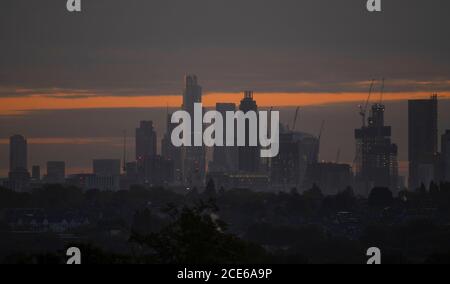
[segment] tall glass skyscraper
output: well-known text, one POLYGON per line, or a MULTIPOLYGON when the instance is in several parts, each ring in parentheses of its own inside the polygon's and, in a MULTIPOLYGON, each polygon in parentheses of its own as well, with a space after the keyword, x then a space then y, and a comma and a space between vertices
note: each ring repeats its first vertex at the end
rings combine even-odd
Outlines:
POLYGON ((436 170, 438 147, 438 101, 437 96, 433 96, 429 99, 423 100, 410 100, 409 103, 409 189, 416 189, 422 185, 428 186, 436 177, 436 170))
MULTIPOLYGON (((239 171, 246 173, 257 173, 260 169, 260 161, 261 163, 260 154, 260 146, 250 146, 250 125, 248 121, 246 121, 245 134, 245 147, 239 147, 239 171)), ((257 113, 258 109, 257 103, 253 98, 253 91, 245 91, 244 96, 240 103, 239 110, 245 113, 252 111, 257 113)), ((258 130, 256 133, 258 134, 258 130)))
POLYGON ((192 119, 191 133, 192 145, 191 147, 182 147, 182 157, 183 165, 182 172, 183 182, 186 186, 202 188, 205 182, 206 160, 206 150, 204 146, 194 146, 194 136, 203 135, 202 129, 195 129, 194 122, 194 103, 202 103, 202 88, 198 83, 197 76, 193 75, 187 75, 185 78, 185 87, 183 91, 183 110, 189 113, 192 119))
POLYGON ((23 136, 19 135, 15 135, 11 137, 10 138, 10 172, 25 171, 29 170, 28 169, 27 156, 27 141, 23 136))

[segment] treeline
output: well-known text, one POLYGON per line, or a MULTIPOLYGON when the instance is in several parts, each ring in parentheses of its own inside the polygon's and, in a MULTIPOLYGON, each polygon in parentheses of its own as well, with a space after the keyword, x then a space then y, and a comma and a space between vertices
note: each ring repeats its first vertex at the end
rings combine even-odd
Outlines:
MULTIPOLYGON (((224 263, 362 263, 366 260, 365 251, 369 247, 376 246, 383 250, 385 263, 440 263, 450 261, 450 230, 447 225, 450 220, 450 184, 431 184, 428 191, 425 186, 413 192, 401 192, 395 197, 388 188, 376 188, 372 190, 368 199, 357 197, 350 187, 333 196, 324 196, 317 186, 301 193, 294 189, 289 193, 268 193, 239 189, 230 190, 216 189, 213 182, 209 182, 202 192, 195 189, 180 195, 168 189, 135 187, 128 191, 102 192, 95 190, 84 192, 76 188, 57 185, 48 185, 28 193, 17 193, 0 188, 0 212, 13 208, 41 208, 56 214, 73 212, 89 216, 91 227, 73 232, 82 236, 88 241, 77 245, 85 247, 92 262, 111 263, 224 263), (121 237, 113 240, 104 237, 104 233, 113 229, 121 231, 121 237), (341 220, 339 216, 347 216, 347 220, 341 220)), ((60 252, 53 254, 15 254, 4 258, 3 262, 50 262, 61 261, 60 252)), ((0 216, 0 231, 7 232, 7 226, 0 216)))

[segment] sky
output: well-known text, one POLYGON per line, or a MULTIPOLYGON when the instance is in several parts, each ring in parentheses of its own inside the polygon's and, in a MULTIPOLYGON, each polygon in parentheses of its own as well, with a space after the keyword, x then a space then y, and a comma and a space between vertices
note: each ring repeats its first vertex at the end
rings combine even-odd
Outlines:
MULTIPOLYGON (((449 0, 410 0, 382 1, 384 12, 372 14, 365 10, 365 0, 114 0, 82 0, 83 12, 74 14, 66 12, 66 0, 2 0, 0 12, 0 177, 7 171, 7 138, 16 132, 25 135, 30 141, 30 163, 43 164, 50 159, 66 159, 72 172, 89 169, 92 157, 121 157, 121 133, 125 128, 131 135, 141 119, 154 119, 161 136, 164 131, 165 107, 180 107, 183 76, 188 73, 197 74, 204 91, 206 106, 212 106, 217 102, 239 102, 241 90, 254 89, 259 106, 281 108, 286 121, 290 121, 291 108, 302 105, 305 115, 301 130, 318 132, 322 120, 332 121, 328 138, 323 145, 324 159, 332 160, 338 148, 332 141, 340 141, 343 160, 351 162, 354 150, 353 128, 360 125, 357 106, 365 100, 372 79, 386 78, 385 98, 391 123, 398 131, 394 136, 399 142, 402 161, 406 161, 406 99, 421 98, 437 93, 441 99, 441 128, 446 129, 449 120, 445 111, 449 106, 446 100, 450 97, 450 34, 449 0)), ((380 84, 376 84, 374 100, 378 100, 380 84)))

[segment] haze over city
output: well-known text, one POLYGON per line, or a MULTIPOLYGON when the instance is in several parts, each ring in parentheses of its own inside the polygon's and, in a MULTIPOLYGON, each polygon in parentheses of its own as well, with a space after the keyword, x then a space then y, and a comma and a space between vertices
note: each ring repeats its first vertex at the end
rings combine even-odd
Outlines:
MULTIPOLYGON (((97 156, 121 156, 119 147, 123 129, 131 133, 141 119, 153 119, 159 136, 163 135, 165 124, 163 117, 166 106, 173 108, 181 106, 182 77, 187 73, 197 73, 201 79, 205 105, 211 107, 217 102, 239 102, 241 90, 253 89, 260 107, 292 107, 282 117, 285 123, 292 120, 295 107, 302 106, 298 128, 317 135, 322 120, 326 121, 321 158, 330 161, 335 159, 336 151, 341 147, 343 161, 351 162, 354 157, 353 129, 358 126, 358 105, 365 101, 371 78, 387 78, 384 100, 387 106, 387 119, 394 128, 393 139, 399 145, 400 161, 406 162, 405 99, 426 98, 436 92, 442 100, 441 107, 445 109, 450 92, 449 39, 440 28, 449 26, 445 7, 449 5, 447 1, 391 1, 384 3, 384 13, 377 15, 368 15, 357 0, 342 3, 326 1, 284 1, 282 5, 273 1, 176 1, 170 5, 164 1, 143 1, 128 3, 119 0, 109 1, 107 13, 103 11, 104 1, 88 1, 81 15, 69 15, 52 1, 18 1, 5 1, 1 13, 0 120, 0 175, 7 176, 7 138, 16 133, 23 133, 31 140, 30 162, 42 165, 50 157, 68 161, 68 172, 87 171, 90 167, 90 158, 97 156)), ((441 131, 449 127, 447 113, 442 111, 439 118, 441 131)))

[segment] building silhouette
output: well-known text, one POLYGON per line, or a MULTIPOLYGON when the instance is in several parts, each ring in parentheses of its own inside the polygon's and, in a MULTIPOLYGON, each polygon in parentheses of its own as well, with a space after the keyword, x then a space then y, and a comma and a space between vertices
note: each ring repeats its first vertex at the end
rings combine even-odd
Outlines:
POLYGON ((353 185, 353 175, 352 171, 351 166, 346 164, 328 163, 315 163, 309 165, 306 173, 304 186, 302 187, 305 189, 311 189, 314 185, 318 186, 325 195, 335 195, 342 191, 348 187, 353 185))
POLYGON ((139 179, 137 162, 135 161, 131 161, 133 162, 126 162, 125 164, 124 173, 120 178, 120 189, 122 190, 126 190, 130 189, 133 185, 138 185, 139 183, 139 179))
POLYGON ((137 183, 138 177, 138 169, 137 162, 135 161, 133 162, 127 162, 125 168, 125 176, 132 182, 137 183))
POLYGON ((120 188, 121 163, 121 160, 117 159, 97 159, 93 161, 93 173, 95 177, 90 179, 91 182, 97 183, 97 186, 102 190, 118 191, 120 188))
POLYGON ((181 148, 175 147, 172 143, 171 139, 171 135, 176 125, 171 123, 171 114, 168 114, 167 117, 166 132, 162 140, 162 156, 165 160, 170 161, 173 165, 173 178, 175 183, 181 183, 183 179, 182 172, 182 156, 181 148))
POLYGON ((197 103, 201 103, 202 101, 202 88, 198 83, 198 79, 196 75, 186 75, 185 78, 185 86, 183 92, 183 104, 182 106, 183 110, 187 111, 193 118, 194 110, 194 104, 197 103))
POLYGON ((373 104, 371 111, 371 115, 368 119, 368 125, 355 130, 355 136, 357 149, 355 161, 356 171, 356 179, 363 195, 367 195, 373 187, 387 187, 394 191, 398 191, 398 149, 397 145, 391 142, 391 127, 385 125, 384 117, 385 111, 385 106, 381 104, 373 104))
POLYGON ((166 186, 172 183, 174 178, 174 170, 173 161, 166 159, 159 155, 146 158, 139 162, 138 169, 139 183, 148 186, 152 187, 159 186, 166 186))
POLYGON ((217 189, 222 188, 226 190, 233 189, 243 189, 261 192, 267 191, 271 190, 270 178, 267 174, 261 173, 250 173, 216 172, 208 172, 208 181, 210 180, 214 181, 214 183, 217 189))
POLYGON ((173 162, 165 159, 157 154, 157 134, 152 121, 141 121, 140 127, 136 129, 136 164, 128 163, 126 167, 127 184, 132 185, 133 183, 133 177, 135 177, 135 183, 151 186, 160 185, 165 185, 172 180, 173 174, 173 162))
MULTIPOLYGON (((250 146, 250 124, 248 120, 246 120, 245 125, 245 146, 239 147, 238 151, 239 167, 239 171, 243 173, 258 173, 260 169, 261 164, 260 153, 260 146, 250 146)), ((244 97, 240 103, 239 110, 243 112, 244 114, 250 111, 258 112, 258 107, 256 102, 253 97, 253 91, 244 91, 244 97)), ((257 129, 257 136, 259 132, 257 129)))
POLYGON ((100 176, 120 176, 121 171, 120 169, 121 165, 121 161, 117 159, 95 159, 97 160, 93 160, 93 173, 100 176))
POLYGON ((135 141, 136 145, 136 160, 139 161, 149 157, 156 156, 157 154, 157 136, 153 126, 153 121, 140 121, 140 127, 136 129, 136 137, 135 141))
MULTIPOLYGON (((209 171, 216 172, 237 172, 239 168, 239 155, 238 148, 236 145, 236 128, 235 126, 234 143, 235 146, 226 146, 227 134, 225 130, 223 134, 224 146, 215 146, 213 150, 213 160, 210 164, 209 171)), ((236 112, 236 105, 233 103, 216 103, 216 111, 221 114, 224 120, 226 119, 226 112, 236 112)))
POLYGON ((442 158, 442 179, 447 182, 450 182, 450 130, 447 130, 445 134, 443 135, 442 136, 442 140, 441 144, 442 152, 441 156, 442 158))
POLYGON ((74 174, 76 175, 71 175, 67 178, 66 183, 68 185, 77 187, 85 191, 90 190, 94 190, 92 189, 103 191, 118 191, 120 184, 119 177, 109 176, 101 176, 94 174, 74 174))
POLYGON ((183 102, 182 109, 190 114, 191 118, 191 136, 192 142, 191 147, 181 147, 182 171, 182 181, 184 185, 191 187, 196 187, 200 188, 203 187, 205 181, 206 161, 206 150, 204 146, 194 146, 194 137, 197 135, 203 135, 203 130, 195 129, 194 122, 194 107, 195 103, 202 103, 202 88, 198 83, 197 75, 187 75, 185 78, 185 87, 183 91, 183 102))
POLYGON ((317 163, 318 157, 317 151, 319 142, 317 138, 312 135, 306 133, 294 131, 286 131, 283 127, 280 136, 280 150, 278 156, 272 158, 271 165, 271 180, 273 185, 280 187, 285 190, 289 190, 294 187, 298 189, 302 188, 304 185, 304 179, 309 165, 317 163))
POLYGON ((66 165, 64 161, 50 161, 48 162, 47 163, 47 173, 44 179, 45 183, 56 184, 61 184, 65 183, 66 171, 66 165))
POLYGON ((11 137, 10 138, 10 172, 27 171, 28 171, 28 163, 27 158, 28 160, 27 154, 28 156, 27 147, 27 141, 23 136, 19 135, 15 135, 11 137))
POLYGON ((12 190, 22 192, 20 191, 25 191, 29 188, 30 176, 28 169, 28 161, 27 144, 27 140, 23 136, 19 135, 15 135, 10 138, 10 166, 8 178, 7 187, 12 190))
POLYGON ((409 135, 408 139, 409 145, 409 189, 417 189, 423 184, 427 186, 436 178, 436 170, 438 146, 438 101, 437 96, 433 96, 429 99, 423 100, 409 100, 409 135))

